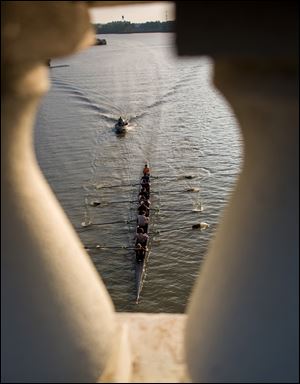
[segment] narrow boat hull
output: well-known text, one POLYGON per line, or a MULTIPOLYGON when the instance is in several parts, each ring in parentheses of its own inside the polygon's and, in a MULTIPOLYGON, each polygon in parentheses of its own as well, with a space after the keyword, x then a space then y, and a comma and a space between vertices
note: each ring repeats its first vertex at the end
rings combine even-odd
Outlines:
MULTIPOLYGON (((150 251, 149 244, 149 237, 145 246, 146 250, 144 254, 144 258, 140 261, 139 262, 136 255, 135 260, 135 271, 136 291, 136 304, 138 304, 143 286, 146 270, 146 266, 147 260, 149 256, 150 251)), ((150 223, 148 223, 147 229, 146 233, 148 233, 150 223)), ((142 184, 142 180, 141 178, 141 182, 142 184)))
POLYGON ((136 304, 140 303, 139 302, 140 294, 142 290, 144 273, 145 269, 145 261, 140 262, 136 261, 135 273, 136 285, 136 304))
POLYGON ((142 291, 145 274, 145 269, 147 258, 148 260, 149 251, 146 251, 145 254, 143 261, 139 261, 135 260, 135 270, 136 290, 136 304, 140 303, 139 302, 141 291, 142 291))

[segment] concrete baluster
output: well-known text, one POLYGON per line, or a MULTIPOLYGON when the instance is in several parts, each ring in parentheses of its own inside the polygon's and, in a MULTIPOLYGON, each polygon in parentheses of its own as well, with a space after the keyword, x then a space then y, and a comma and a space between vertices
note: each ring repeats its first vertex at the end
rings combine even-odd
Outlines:
POLYGON ((49 57, 66 55, 91 43, 94 37, 90 29, 88 13, 84 2, 1 2, 2 73, 1 122, 2 131, 1 154, 2 260, 1 264, 2 286, 1 292, 2 324, 1 382, 95 382, 104 370, 118 342, 114 319, 114 308, 104 286, 77 236, 43 176, 36 161, 33 144, 33 124, 39 100, 49 87, 46 63, 49 57))
POLYGON ((194 382, 298 382, 299 329, 298 266, 298 243, 299 153, 298 88, 296 62, 284 60, 219 60, 215 62, 215 84, 230 103, 240 123, 244 141, 244 162, 242 172, 211 246, 194 290, 188 312, 186 344, 188 365, 194 382))

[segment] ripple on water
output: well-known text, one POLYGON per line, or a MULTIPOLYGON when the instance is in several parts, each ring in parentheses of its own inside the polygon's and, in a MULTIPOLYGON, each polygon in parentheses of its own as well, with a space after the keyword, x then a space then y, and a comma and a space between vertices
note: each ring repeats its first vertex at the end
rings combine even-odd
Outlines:
POLYGON ((175 58, 172 53, 173 34, 138 34, 134 35, 110 35, 106 37, 108 44, 105 50, 92 48, 72 57, 54 61, 54 66, 65 65, 51 70, 52 88, 42 102, 36 122, 35 143, 38 159, 43 171, 85 246, 91 247, 89 254, 96 268, 101 275, 118 311, 167 312, 184 312, 196 277, 200 272, 209 242, 214 235, 220 216, 233 188, 240 169, 242 146, 237 124, 229 107, 217 91, 211 88, 211 62, 205 58, 175 58), (147 266, 147 273, 139 305, 135 305, 134 256, 132 250, 121 248, 132 246, 135 226, 137 186, 144 160, 149 160, 153 174, 160 177, 152 180, 152 202, 151 231, 159 231, 152 240, 151 250, 147 266), (115 120, 121 115, 128 118, 133 129, 120 139, 114 132, 115 120), (202 221, 209 223, 210 227, 206 231, 191 230, 191 225, 202 221), (89 220, 100 225, 81 228, 82 220, 89 220), (120 248, 95 249, 97 244, 120 248), (195 206, 202 206, 204 211, 196 213, 192 211, 195 206), (199 188, 198 193, 186 193, 190 188, 199 188), (91 204, 95 199, 102 204, 96 206, 91 204), (192 175, 193 179, 186 179, 186 175, 192 175))

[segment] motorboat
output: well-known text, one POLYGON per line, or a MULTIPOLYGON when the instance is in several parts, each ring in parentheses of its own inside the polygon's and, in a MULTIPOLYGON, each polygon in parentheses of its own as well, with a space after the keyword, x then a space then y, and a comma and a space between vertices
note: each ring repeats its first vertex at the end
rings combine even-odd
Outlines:
POLYGON ((127 131, 128 121, 123 119, 123 118, 120 117, 118 121, 115 125, 116 133, 118 134, 125 133, 127 131))
POLYGON ((104 39, 96 38, 96 40, 94 44, 95 45, 107 45, 107 43, 106 39, 104 39))

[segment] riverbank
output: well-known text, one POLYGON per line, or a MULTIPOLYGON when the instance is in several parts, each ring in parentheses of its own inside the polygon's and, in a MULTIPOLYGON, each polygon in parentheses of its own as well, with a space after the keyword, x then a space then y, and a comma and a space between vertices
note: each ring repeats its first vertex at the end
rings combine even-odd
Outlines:
POLYGON ((162 22, 158 21, 154 22, 138 23, 133 23, 125 21, 120 22, 112 22, 105 24, 94 24, 96 34, 127 34, 138 33, 171 32, 175 32, 175 21, 170 21, 162 22))

